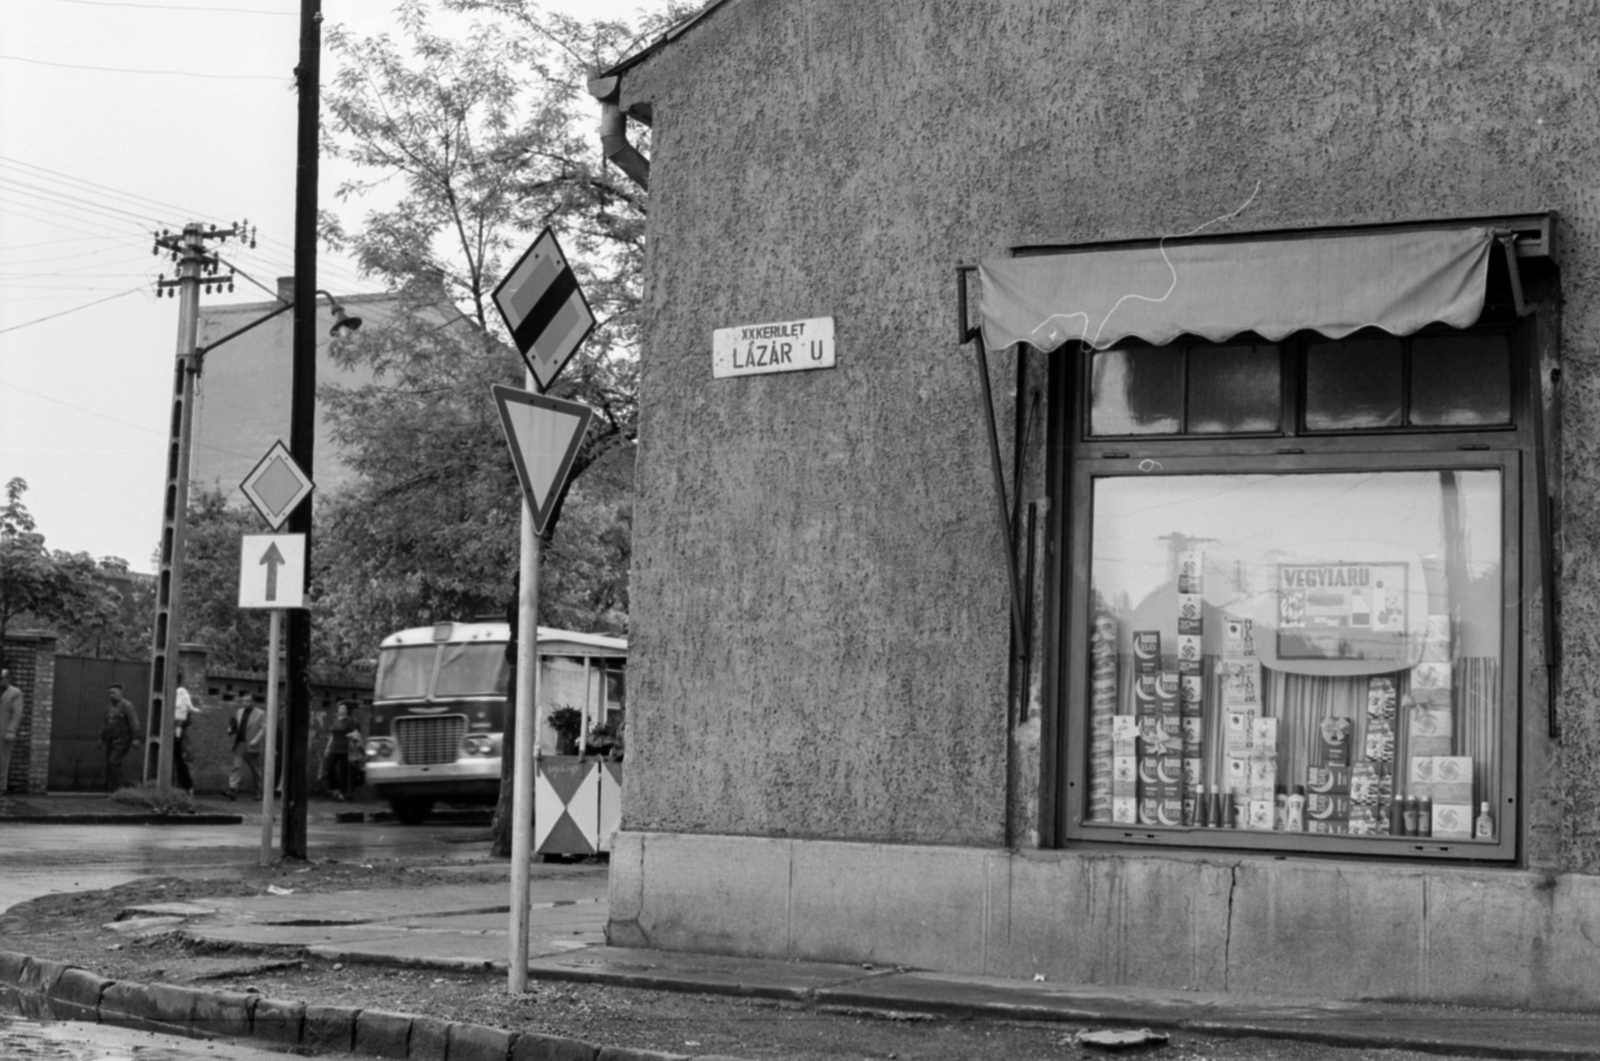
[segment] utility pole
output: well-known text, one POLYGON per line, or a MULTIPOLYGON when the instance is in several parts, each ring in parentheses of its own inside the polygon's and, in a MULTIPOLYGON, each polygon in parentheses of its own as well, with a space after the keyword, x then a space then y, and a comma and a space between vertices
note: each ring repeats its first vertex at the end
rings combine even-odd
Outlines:
MULTIPOLYGON (((301 0, 300 57, 296 70, 298 105, 295 234, 295 280, 290 429, 291 456, 308 477, 313 475, 316 374, 316 242, 320 91, 320 0, 301 0)), ((285 858, 307 859, 307 753, 310 731, 310 688, 308 668, 311 630, 309 609, 294 609, 288 616, 287 659, 288 702, 282 769, 284 804, 280 847, 285 858)), ((312 565, 312 504, 301 504, 289 518, 288 532, 305 535, 305 569, 308 582, 312 565)))
POLYGON ((243 237, 247 224, 220 231, 192 221, 178 234, 165 230, 154 237, 153 255, 165 250, 177 265, 177 276, 170 280, 163 275, 157 281, 157 295, 180 296, 180 314, 165 490, 149 697, 145 730, 147 742, 159 734, 159 743, 147 744, 143 776, 167 788, 172 784, 174 744, 174 703, 182 608, 182 585, 194 395, 203 355, 197 348, 199 297, 202 285, 209 294, 213 286, 232 290, 233 275, 219 276, 220 259, 205 250, 205 241, 243 237))

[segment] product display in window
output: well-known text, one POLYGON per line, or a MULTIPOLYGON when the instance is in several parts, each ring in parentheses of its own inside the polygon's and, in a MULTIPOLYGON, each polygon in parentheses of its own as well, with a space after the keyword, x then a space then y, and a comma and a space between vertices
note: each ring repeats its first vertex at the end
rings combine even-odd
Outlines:
POLYGON ((1089 660, 1089 796, 1085 821, 1181 830, 1235 830, 1357 837, 1416 836, 1455 841, 1494 840, 1493 816, 1479 811, 1501 796, 1500 472, 1477 470, 1104 478, 1096 482, 1089 660))

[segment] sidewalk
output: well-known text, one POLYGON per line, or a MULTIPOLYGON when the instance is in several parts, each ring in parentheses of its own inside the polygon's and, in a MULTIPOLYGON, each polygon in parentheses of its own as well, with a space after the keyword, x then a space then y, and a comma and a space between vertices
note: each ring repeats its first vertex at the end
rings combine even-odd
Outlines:
MULTIPOLYGON (((1298 1039, 1356 1048, 1394 1048, 1506 1058, 1600 1058, 1600 1016, 1373 1002, 1352 1002, 1021 981, 888 968, 614 948, 604 944, 608 905, 602 873, 537 880, 529 922, 530 973, 535 979, 576 981, 643 988, 775 998, 822 1006, 1188 1031, 1213 1036, 1298 1039)), ((226 898, 141 906, 125 911, 121 930, 130 935, 175 931, 194 939, 265 953, 438 969, 506 969, 509 955, 509 883, 226 898)), ((31 809, 56 821, 74 821, 68 800, 52 797, 31 809)), ((316 814, 360 815, 382 812, 318 803, 316 814)))

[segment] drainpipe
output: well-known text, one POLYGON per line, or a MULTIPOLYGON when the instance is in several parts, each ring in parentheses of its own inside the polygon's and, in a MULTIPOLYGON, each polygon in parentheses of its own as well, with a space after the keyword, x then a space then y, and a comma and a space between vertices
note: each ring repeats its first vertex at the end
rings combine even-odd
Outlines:
POLYGON ((619 102, 620 92, 620 77, 612 76, 588 81, 588 90, 602 105, 600 129, 602 148, 606 157, 643 189, 648 190, 650 161, 627 140, 627 123, 629 115, 622 110, 619 102))

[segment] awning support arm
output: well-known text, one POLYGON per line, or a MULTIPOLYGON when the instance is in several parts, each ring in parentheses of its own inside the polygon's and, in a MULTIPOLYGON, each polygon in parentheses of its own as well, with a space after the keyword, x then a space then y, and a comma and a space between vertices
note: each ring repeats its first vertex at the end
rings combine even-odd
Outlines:
POLYGON ((957 266, 959 331, 963 341, 973 341, 984 409, 996 493, 998 525, 1005 551, 1007 575, 1009 584, 1014 637, 1023 637, 1022 606, 1013 530, 1009 513, 985 345, 980 331, 968 327, 966 274, 976 270, 971 266, 957 266))
MULTIPOLYGON (((1550 740, 1560 740, 1561 731, 1557 707, 1557 695, 1560 684, 1560 650, 1556 620, 1554 549, 1544 417, 1543 373, 1537 344, 1528 355, 1529 407, 1533 437, 1535 488, 1535 521, 1540 565, 1543 651, 1547 686, 1547 732, 1550 740)), ((1520 318, 1531 312, 1524 302, 1516 248, 1516 232, 1498 229, 1495 234, 1503 248, 1516 313, 1520 318)))

